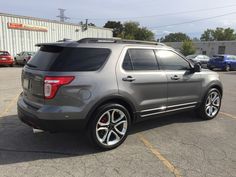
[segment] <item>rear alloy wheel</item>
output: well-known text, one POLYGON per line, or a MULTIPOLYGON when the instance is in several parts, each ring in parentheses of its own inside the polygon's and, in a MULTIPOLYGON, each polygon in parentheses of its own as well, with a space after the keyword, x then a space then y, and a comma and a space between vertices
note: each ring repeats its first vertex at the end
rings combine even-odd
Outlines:
POLYGON ((130 121, 130 117, 129 113, 126 108, 125 109, 122 105, 116 104, 109 104, 104 106, 103 106, 98 109, 96 116, 91 126, 91 135, 93 143, 99 147, 103 149, 108 150, 118 147, 126 139, 128 130, 129 128, 130 121))
POLYGON ((202 118, 206 120, 209 120, 215 118, 219 112, 221 105, 221 95, 218 89, 214 88, 210 90, 205 97, 203 103, 199 109, 200 110, 198 110, 201 117, 202 118))
POLYGON ((227 72, 231 70, 231 69, 230 65, 227 64, 225 68, 225 72, 226 70, 227 72))

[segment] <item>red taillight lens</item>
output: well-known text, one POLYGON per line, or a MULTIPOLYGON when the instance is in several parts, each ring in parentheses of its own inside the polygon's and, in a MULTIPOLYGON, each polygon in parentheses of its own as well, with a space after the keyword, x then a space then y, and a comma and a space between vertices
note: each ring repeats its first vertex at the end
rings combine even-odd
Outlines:
POLYGON ((52 99, 56 94, 60 86, 69 84, 70 83, 74 80, 74 76, 46 76, 44 80, 44 95, 45 99, 52 99))

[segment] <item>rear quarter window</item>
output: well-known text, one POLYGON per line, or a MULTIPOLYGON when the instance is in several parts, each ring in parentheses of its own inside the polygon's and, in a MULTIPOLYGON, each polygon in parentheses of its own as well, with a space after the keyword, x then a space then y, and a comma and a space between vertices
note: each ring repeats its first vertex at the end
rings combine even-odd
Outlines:
POLYGON ((111 52, 110 49, 98 48, 75 48, 67 47, 47 46, 43 46, 35 55, 29 62, 29 66, 33 66, 37 69, 47 71, 95 71, 100 69, 104 64, 109 56, 111 52))

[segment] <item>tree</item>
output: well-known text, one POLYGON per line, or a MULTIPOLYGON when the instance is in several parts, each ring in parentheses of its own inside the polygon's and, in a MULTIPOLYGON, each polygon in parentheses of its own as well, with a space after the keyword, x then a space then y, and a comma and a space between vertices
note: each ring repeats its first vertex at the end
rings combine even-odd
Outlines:
POLYGON ((131 22, 126 22, 124 23, 124 27, 123 36, 121 36, 125 39, 138 40, 146 40, 148 41, 155 40, 154 37, 154 33, 146 28, 147 27, 140 27, 140 24, 138 22, 134 22, 130 21, 131 22))
POLYGON ((193 54, 197 51, 196 50, 192 42, 193 41, 187 40, 185 41, 184 41, 182 45, 180 50, 183 55, 185 56, 193 54))
POLYGON ((179 32, 180 33, 171 33, 166 36, 165 37, 160 39, 162 43, 163 42, 180 42, 189 41, 190 39, 190 37, 183 33, 179 32))
POLYGON ((201 36, 201 40, 204 41, 215 41, 234 40, 236 39, 236 35, 234 29, 228 28, 216 28, 215 30, 211 29, 207 29, 201 36))
POLYGON ((138 35, 139 29, 139 23, 137 22, 125 22, 124 25, 123 37, 124 39, 128 39, 132 40, 136 39, 135 36, 138 35))
POLYGON ((120 23, 122 22, 111 21, 109 21, 103 26, 107 28, 112 28, 113 30, 113 36, 115 37, 119 37, 124 39, 137 40, 155 40, 154 37, 154 33, 146 28, 147 27, 140 27, 140 24, 137 22, 130 21, 123 24, 120 23))
POLYGON ((144 28, 139 28, 136 34, 135 35, 135 39, 138 40, 139 40, 154 41, 155 39, 154 33, 146 28, 147 27, 142 27, 144 28))
POLYGON ((203 41, 213 41, 214 39, 213 35, 214 31, 215 30, 209 29, 208 29, 205 31, 204 32, 201 36, 200 40, 203 41))
POLYGON ((95 26, 93 27, 97 26, 93 23, 88 23, 88 26, 95 26))
POLYGON ((116 22, 117 21, 109 21, 103 26, 106 28, 112 28, 113 30, 113 36, 116 37, 120 37, 122 34, 123 30, 123 26, 120 21, 116 22))

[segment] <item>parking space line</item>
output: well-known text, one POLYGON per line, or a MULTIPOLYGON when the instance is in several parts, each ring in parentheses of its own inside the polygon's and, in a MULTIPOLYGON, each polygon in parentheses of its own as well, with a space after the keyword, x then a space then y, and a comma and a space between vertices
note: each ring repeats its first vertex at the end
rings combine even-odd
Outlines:
POLYGON ((236 119, 236 116, 223 112, 220 112, 220 114, 224 115, 231 118, 236 119))
POLYGON ((142 134, 138 134, 138 137, 143 143, 157 158, 167 167, 169 171, 175 175, 177 177, 182 177, 178 169, 169 161, 161 154, 159 150, 152 145, 142 134))
POLYGON ((0 114, 0 118, 6 115, 11 108, 13 107, 17 100, 19 95, 17 94, 6 107, 0 114))

